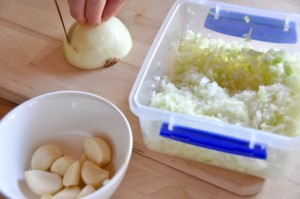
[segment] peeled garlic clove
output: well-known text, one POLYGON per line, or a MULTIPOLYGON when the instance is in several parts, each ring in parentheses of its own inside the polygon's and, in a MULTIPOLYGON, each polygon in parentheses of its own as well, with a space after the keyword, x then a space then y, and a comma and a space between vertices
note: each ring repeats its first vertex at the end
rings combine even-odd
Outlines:
POLYGON ((53 195, 49 194, 46 194, 42 195, 41 199, 53 199, 53 195))
POLYGON ((77 162, 72 163, 67 170, 63 178, 63 185, 66 186, 70 186, 79 185, 80 181, 81 171, 81 166, 79 161, 75 161, 77 162))
POLYGON ((108 67, 115 64, 129 53, 132 47, 132 39, 130 34, 126 26, 116 17, 112 17, 111 19, 103 23, 98 26, 94 26, 87 24, 79 24, 77 23, 73 24, 69 30, 68 37, 69 35, 69 43, 66 39, 64 42, 64 55, 67 61, 74 66, 83 69, 93 69, 101 67, 108 67))
POLYGON ((88 158, 86 154, 87 153, 83 153, 80 158, 80 162, 82 166, 84 162, 88 160, 88 158))
POLYGON ((24 176, 25 176, 25 180, 27 184, 31 191, 40 196, 44 195, 45 194, 54 194, 60 190, 63 186, 61 177, 59 175, 45 171, 39 170, 31 170, 29 171, 25 171, 24 176))
POLYGON ((50 168, 50 171, 53 173, 55 173, 63 177, 66 171, 73 162, 75 162, 75 159, 70 156, 64 156, 62 157, 61 157, 54 161, 50 168))
POLYGON ((80 188, 77 186, 73 186, 71 187, 67 187, 62 190, 56 194, 54 196, 52 199, 75 199, 80 192, 80 188))
POLYGON ((86 153, 89 160, 102 167, 103 167, 108 164, 111 160, 111 150, 107 142, 100 138, 96 137, 92 137, 88 138, 85 138, 84 141, 84 148, 86 153))
POLYGON ((62 154, 59 148, 53 145, 47 144, 45 145, 43 145, 36 150, 33 155, 31 161, 31 169, 38 170, 43 170, 45 171, 49 169, 53 162, 57 159, 62 156, 62 154))
POLYGON ((90 185, 86 185, 81 191, 76 198, 77 199, 83 198, 84 197, 96 191, 96 189, 92 186, 90 185))
POLYGON ((109 178, 109 173, 107 170, 103 169, 92 162, 90 161, 86 161, 83 165, 81 171, 81 176, 85 184, 90 185, 91 185, 96 188, 97 188, 101 187, 104 181, 109 178))

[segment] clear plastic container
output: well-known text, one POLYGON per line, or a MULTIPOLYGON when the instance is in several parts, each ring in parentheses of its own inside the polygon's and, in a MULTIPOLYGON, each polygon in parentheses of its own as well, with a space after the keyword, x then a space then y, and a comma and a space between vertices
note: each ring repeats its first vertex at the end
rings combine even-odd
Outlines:
POLYGON ((161 80, 169 73, 172 62, 172 45, 180 35, 184 35, 187 29, 205 36, 230 42, 234 41, 238 44, 244 44, 247 36, 246 34, 251 32, 251 46, 257 49, 268 49, 273 48, 286 50, 290 52, 300 51, 300 45, 297 37, 300 30, 300 15, 288 13, 281 13, 222 3, 200 0, 178 0, 171 9, 150 49, 130 94, 130 108, 139 118, 145 145, 150 149, 159 152, 183 158, 217 166, 265 178, 286 178, 291 174, 294 162, 294 155, 300 150, 300 137, 290 137, 223 122, 218 122, 207 118, 197 117, 156 108, 149 106, 153 94, 159 91, 161 80))

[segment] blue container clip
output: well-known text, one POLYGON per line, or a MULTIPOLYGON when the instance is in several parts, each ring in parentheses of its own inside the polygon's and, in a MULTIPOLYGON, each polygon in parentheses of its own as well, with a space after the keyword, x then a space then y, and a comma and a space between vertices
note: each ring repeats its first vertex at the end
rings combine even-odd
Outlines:
POLYGON ((173 126, 172 130, 169 129, 169 123, 163 123, 160 131, 160 135, 166 138, 197 146, 219 151, 253 158, 262 159, 267 159, 267 152, 265 144, 256 143, 251 145, 249 141, 244 140, 236 138, 226 136, 203 130, 190 128, 177 125, 173 126))

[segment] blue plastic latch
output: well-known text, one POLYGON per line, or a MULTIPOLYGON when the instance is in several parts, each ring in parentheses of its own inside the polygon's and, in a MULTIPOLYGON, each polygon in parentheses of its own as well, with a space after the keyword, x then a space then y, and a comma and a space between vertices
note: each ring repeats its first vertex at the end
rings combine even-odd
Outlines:
POLYGON ((297 38, 296 23, 293 21, 287 21, 285 20, 259 16, 246 14, 230 11, 220 10, 217 14, 215 9, 213 7, 208 14, 204 25, 205 28, 221 33, 233 36, 240 37, 248 37, 248 39, 268 42, 275 43, 288 43, 292 44, 297 43, 297 38))
POLYGON ((245 140, 240 139, 226 136, 217 134, 212 132, 180 126, 175 125, 170 131, 168 127, 168 123, 163 123, 160 131, 160 135, 167 138, 189 144, 210 149, 228 153, 238 155, 265 160, 267 157, 267 150, 265 144, 256 143, 250 147, 250 142, 245 140))

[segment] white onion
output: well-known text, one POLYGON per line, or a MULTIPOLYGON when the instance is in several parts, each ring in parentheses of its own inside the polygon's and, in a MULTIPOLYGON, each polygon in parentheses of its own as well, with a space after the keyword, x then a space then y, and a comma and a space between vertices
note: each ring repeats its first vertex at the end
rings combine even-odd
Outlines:
POLYGON ((95 69, 101 67, 108 67, 113 65, 128 54, 132 47, 132 39, 130 34, 128 30, 124 24, 120 20, 113 16, 109 21, 105 22, 98 26, 92 26, 88 24, 84 24, 74 23, 69 30, 68 36, 69 38, 69 44, 66 39, 64 42, 64 53, 65 57, 69 63, 76 67, 83 69, 95 69))

